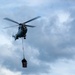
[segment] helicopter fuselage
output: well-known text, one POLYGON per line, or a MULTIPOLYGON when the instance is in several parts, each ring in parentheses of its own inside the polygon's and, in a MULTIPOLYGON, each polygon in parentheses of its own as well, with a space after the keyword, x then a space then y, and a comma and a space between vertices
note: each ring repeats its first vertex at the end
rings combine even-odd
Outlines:
POLYGON ((26 39, 27 27, 25 25, 21 25, 18 27, 18 31, 16 35, 14 36, 15 40, 19 38, 24 37, 24 39, 26 39))

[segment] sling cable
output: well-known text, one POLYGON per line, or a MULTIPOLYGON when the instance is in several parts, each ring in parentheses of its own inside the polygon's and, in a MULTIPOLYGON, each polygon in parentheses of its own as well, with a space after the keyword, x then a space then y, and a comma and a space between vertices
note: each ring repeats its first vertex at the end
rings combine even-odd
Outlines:
POLYGON ((24 51, 25 53, 24 49, 24 45, 23 41, 24 39, 22 37, 22 46, 23 54, 22 65, 23 68, 27 68, 27 60, 25 59, 25 55, 24 51))

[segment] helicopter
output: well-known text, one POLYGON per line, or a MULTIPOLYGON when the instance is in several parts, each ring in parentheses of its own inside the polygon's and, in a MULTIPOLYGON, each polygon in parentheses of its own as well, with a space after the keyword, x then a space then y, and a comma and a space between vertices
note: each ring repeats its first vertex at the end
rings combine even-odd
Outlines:
POLYGON ((34 28, 35 26, 25 24, 28 23, 39 18, 40 18, 40 16, 36 16, 38 17, 35 17, 25 22, 21 23, 20 23, 9 18, 4 18, 4 20, 10 21, 17 24, 18 25, 7 27, 4 28, 4 29, 12 27, 18 26, 18 30, 17 34, 11 36, 15 38, 15 40, 16 40, 23 37, 25 39, 26 39, 27 27, 29 27, 34 28))

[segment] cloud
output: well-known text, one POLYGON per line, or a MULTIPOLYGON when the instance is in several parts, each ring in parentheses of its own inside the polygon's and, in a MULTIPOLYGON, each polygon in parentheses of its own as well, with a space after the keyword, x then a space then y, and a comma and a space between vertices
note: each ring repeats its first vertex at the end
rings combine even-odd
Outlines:
MULTIPOLYGON (((75 60, 68 60, 64 59, 60 59, 55 62, 53 63, 47 63, 49 64, 49 68, 47 73, 43 72, 44 73, 31 74, 32 75, 51 75, 49 74, 54 75, 56 75, 54 74, 59 75, 74 75, 75 73, 75 69, 74 64, 75 66, 75 60)), ((29 73, 29 75, 30 75, 30 74, 29 73)))
MULTIPOLYGON (((71 15, 69 12, 63 11, 56 11, 58 12, 54 13, 52 17, 44 19, 45 24, 44 22, 43 28, 43 32, 47 35, 47 33, 50 34, 62 34, 69 31, 70 27, 71 26, 67 24, 71 22, 72 22, 73 18, 72 20, 71 15), (49 19, 49 20, 48 21, 48 19, 49 19), (45 20, 46 20, 47 21, 45 21, 45 20)), ((49 36, 49 35, 48 34, 48 36, 49 36)))
POLYGON ((2 66, 0 66, 0 75, 22 75, 21 72, 11 71, 11 70, 6 68, 2 66))
POLYGON ((64 60, 59 60, 54 63, 51 64, 51 69, 50 74, 55 75, 56 74, 57 75, 61 75, 59 74, 64 75, 72 75, 70 74, 74 75, 75 71, 74 73, 75 68, 73 66, 75 65, 75 61, 73 60, 68 60, 62 59, 64 60))
POLYGON ((67 75, 68 73, 71 75, 71 72, 73 73, 74 73, 73 69, 69 66, 72 64, 74 65, 74 61, 70 61, 74 59, 75 50, 74 52, 75 46, 74 48, 75 42, 75 25, 74 27, 75 21, 75 17, 74 4, 73 6, 71 2, 70 5, 68 1, 62 1, 62 2, 59 0, 51 1, 53 0, 39 0, 26 0, 28 1, 22 0, 16 0, 15 2, 11 0, 9 2, 9 0, 7 1, 1 1, 0 10, 1 10, 0 15, 1 16, 0 19, 1 27, 4 27, 14 25, 13 23, 4 21, 3 20, 4 17, 8 17, 19 22, 22 22, 39 15, 41 15, 41 18, 30 23, 29 24, 37 26, 33 29, 28 28, 28 31, 26 40, 24 42, 25 52, 25 56, 28 62, 28 66, 27 69, 23 69, 22 66, 21 60, 23 59, 22 54, 23 54, 22 47, 21 43, 22 45, 21 39, 20 39, 16 41, 12 41, 14 40, 10 37, 14 34, 12 33, 16 34, 17 30, 17 27, 12 29, 9 29, 5 30, 5 32, 0 31, 0 38, 1 36, 0 43, 0 56, 1 60, 0 65, 1 63, 4 67, 1 69, 1 73, 4 74, 5 74, 6 71, 6 74, 10 72, 11 75, 15 74, 18 75, 18 74, 21 75, 21 73, 31 75, 56 75, 54 74, 61 75, 67 75), (68 63, 68 66, 67 64, 65 61, 69 62, 68 63), (14 69, 18 70, 14 72, 14 69), (73 8, 73 9, 70 8, 74 7, 73 8), (68 71, 72 70, 69 72, 68 71))
POLYGON ((0 57, 1 55, 4 56, 11 56, 12 54, 12 50, 9 50, 13 47, 14 47, 10 38, 6 33, 1 32, 0 35, 1 39, 0 40, 1 44, 0 42, 0 57))

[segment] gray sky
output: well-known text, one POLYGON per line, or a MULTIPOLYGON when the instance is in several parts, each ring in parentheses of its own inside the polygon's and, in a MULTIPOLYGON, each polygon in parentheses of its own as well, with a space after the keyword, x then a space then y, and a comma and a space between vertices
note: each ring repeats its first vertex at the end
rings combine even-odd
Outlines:
POLYGON ((28 1, 22 0, 14 0, 16 1, 10 0, 0 0, 0 75, 51 75, 75 75, 75 32, 75 0, 26 0, 28 1), (5 29, 1 29, 7 26, 12 26, 17 24, 3 20, 3 18, 7 17, 19 22, 23 22, 35 17, 37 16, 41 16, 41 18, 37 20, 33 21, 29 23, 28 24, 37 26, 34 28, 28 28, 27 38, 25 41, 24 39, 25 56, 28 62, 28 66, 27 69, 23 69, 21 63, 22 57, 23 59, 22 54, 23 52, 21 46, 22 48, 22 40, 20 39, 16 41, 12 37, 13 34, 16 34, 17 30, 17 27, 13 28, 5 29))

